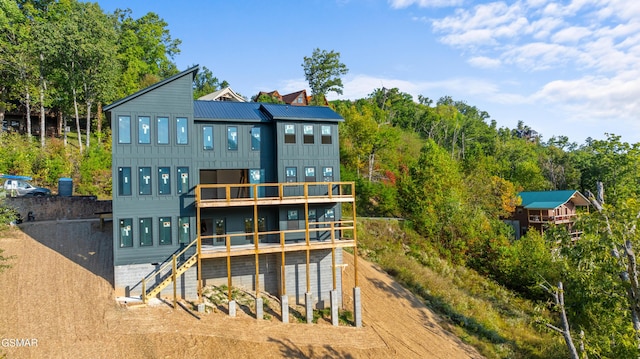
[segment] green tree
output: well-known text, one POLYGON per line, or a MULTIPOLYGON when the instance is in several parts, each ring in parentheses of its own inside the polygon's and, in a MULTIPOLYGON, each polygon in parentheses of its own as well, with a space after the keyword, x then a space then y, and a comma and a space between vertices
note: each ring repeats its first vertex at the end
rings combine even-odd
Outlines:
POLYGON ((194 90, 193 94, 194 100, 198 98, 229 86, 228 81, 221 81, 216 77, 213 74, 206 66, 203 66, 201 72, 200 70, 194 80, 194 90))
POLYGON ((305 77, 311 89, 312 100, 312 104, 317 105, 321 105, 329 92, 334 92, 338 94, 342 94, 343 83, 340 76, 347 74, 348 72, 346 65, 340 62, 340 52, 321 50, 317 47, 313 52, 311 57, 304 56, 304 61, 302 65, 304 69, 305 77))
POLYGON ((118 20, 118 42, 119 46, 117 56, 122 68, 122 75, 119 80, 118 93, 116 97, 124 97, 143 88, 143 81, 148 75, 152 75, 159 79, 168 77, 178 72, 177 68, 172 58, 180 52, 179 47, 181 40, 172 38, 168 29, 168 24, 156 14, 151 12, 138 19, 131 18, 131 9, 118 9, 114 12, 118 20))

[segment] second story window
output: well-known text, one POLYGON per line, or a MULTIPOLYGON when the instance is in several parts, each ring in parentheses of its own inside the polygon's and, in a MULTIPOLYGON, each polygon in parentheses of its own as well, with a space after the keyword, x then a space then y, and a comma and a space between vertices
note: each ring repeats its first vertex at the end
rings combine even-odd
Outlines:
POLYGON ((178 180, 177 192, 178 194, 182 194, 190 192, 189 191, 189 168, 187 167, 177 167, 178 180))
POLYGON ((253 127, 251 130, 251 150, 255 151, 259 151, 260 150, 261 138, 261 129, 258 127, 253 127))
POLYGON ((177 144, 188 144, 188 133, 187 118, 180 118, 180 117, 176 119, 177 128, 176 126, 177 131, 176 136, 177 144))
POLYGON ((151 195, 151 168, 149 167, 140 167, 139 170, 139 177, 138 181, 139 187, 139 194, 142 195, 151 195))
POLYGON ((169 144, 169 118, 167 117, 158 117, 157 120, 157 128, 156 126, 157 134, 157 143, 160 144, 169 144))
POLYGON ((228 139, 227 137, 227 148, 229 150, 236 151, 238 148, 238 128, 235 126, 231 126, 227 128, 228 139))
POLYGON ((118 144, 131 144, 131 116, 118 116, 118 144))
POLYGON ((284 127, 284 143, 293 144, 297 143, 296 142, 295 135, 295 125, 289 124, 285 124, 284 127))
POLYGON ((131 196, 131 167, 120 167, 118 170, 118 194, 121 196, 131 196))
POLYGON ((308 144, 314 144, 314 136, 313 125, 304 125, 303 128, 303 143, 308 144))
POLYGON ((151 142, 150 123, 150 119, 147 115, 143 117, 139 117, 138 126, 138 143, 141 144, 150 144, 151 142))
POLYGON ((332 142, 331 130, 331 126, 327 125, 322 125, 321 128, 321 143, 324 144, 331 144, 332 142))
POLYGON ((286 182, 292 183, 290 182, 297 182, 297 168, 295 167, 287 167, 285 168, 285 172, 286 182))
POLYGON ((158 167, 158 194, 163 195, 167 195, 171 194, 170 168, 171 167, 158 167))
POLYGON ((203 149, 206 150, 213 150, 213 127, 211 126, 204 126, 203 129, 203 149))

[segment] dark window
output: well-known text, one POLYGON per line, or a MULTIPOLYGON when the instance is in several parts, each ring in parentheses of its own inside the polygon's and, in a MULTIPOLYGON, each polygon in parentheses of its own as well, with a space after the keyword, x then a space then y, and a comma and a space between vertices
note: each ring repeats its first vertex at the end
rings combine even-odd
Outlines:
POLYGON ((120 219, 119 223, 120 235, 120 247, 133 247, 132 224, 132 219, 128 218, 126 219, 120 219))
POLYGON ((150 144, 151 142, 150 123, 150 119, 147 115, 143 117, 139 117, 138 130, 138 143, 141 144, 150 144))
POLYGON ((187 118, 177 118, 176 121, 176 129, 177 131, 176 136, 177 144, 188 144, 188 135, 187 118))
POLYGON ((139 195, 151 195, 152 191, 151 182, 151 167, 139 167, 139 177, 138 181, 139 187, 139 195))
POLYGON ((203 129, 203 149, 206 150, 213 150, 213 127, 211 126, 204 126, 203 129))
POLYGON ((132 191, 131 184, 131 167, 120 167, 118 170, 118 194, 122 196, 130 196, 132 191))
POLYGON ((159 217, 159 241, 160 245, 171 245, 172 243, 171 217, 159 217))
POLYGON ((331 130, 331 126, 326 125, 322 125, 321 128, 321 143, 324 144, 331 144, 332 142, 331 130))
POLYGON ((333 180, 333 167, 323 167, 323 181, 326 182, 332 182, 333 180))
POLYGON ((253 127, 251 131, 251 150, 255 151, 259 151, 260 150, 261 138, 261 129, 258 127, 253 127))
POLYGON ((215 231, 216 235, 221 235, 225 234, 226 229, 225 220, 223 219, 217 219, 215 223, 215 231))
POLYGON ((315 167, 305 167, 305 182, 316 182, 315 167))
POLYGON ((169 144, 169 118, 167 117, 159 117, 157 120, 157 143, 160 144, 169 144))
POLYGON ((297 210, 288 210, 287 213, 287 220, 298 220, 299 218, 299 211, 297 210))
POLYGON ((286 182, 297 182, 297 168, 295 167, 287 167, 286 166, 285 171, 286 182))
POLYGON ((163 195, 167 195, 171 194, 170 168, 171 167, 158 167, 158 194, 163 195))
POLYGON ((294 144, 296 143, 295 132, 295 125, 289 124, 285 124, 284 127, 284 143, 294 144))
POLYGON ((308 219, 314 221, 316 220, 316 209, 309 209, 308 212, 308 219))
POLYGON ((178 177, 177 182, 178 180, 177 190, 177 194, 181 194, 188 193, 189 191, 189 168, 187 167, 177 167, 177 173, 178 177))
POLYGON ((238 148, 238 128, 235 126, 231 126, 227 128, 227 149, 229 150, 236 151, 238 148))
POLYGON ((139 232, 140 246, 149 246, 153 245, 152 224, 152 218, 140 218, 139 232))
POLYGON ((123 144, 131 144, 131 120, 130 116, 119 116, 118 121, 118 143, 123 144))
POLYGON ((303 128, 303 143, 306 144, 314 144, 314 136, 313 125, 304 125, 303 128))
POLYGON ((191 241, 190 234, 190 217, 179 217, 179 243, 187 244, 191 241))

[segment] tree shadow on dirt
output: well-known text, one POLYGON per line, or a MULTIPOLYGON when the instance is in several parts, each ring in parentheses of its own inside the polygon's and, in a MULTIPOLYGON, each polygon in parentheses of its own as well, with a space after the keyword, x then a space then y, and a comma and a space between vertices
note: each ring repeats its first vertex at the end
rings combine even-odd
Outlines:
POLYGON ((112 229, 110 225, 100 230, 99 220, 87 220, 26 222, 18 226, 25 235, 62 255, 68 259, 105 280, 112 285, 114 284, 112 229))
POLYGON ((273 338, 269 338, 268 341, 277 344, 279 347, 280 353, 282 357, 291 358, 332 358, 353 359, 354 356, 346 352, 337 350, 329 345, 325 345, 319 350, 315 347, 309 345, 305 349, 300 347, 289 340, 282 340, 273 338))

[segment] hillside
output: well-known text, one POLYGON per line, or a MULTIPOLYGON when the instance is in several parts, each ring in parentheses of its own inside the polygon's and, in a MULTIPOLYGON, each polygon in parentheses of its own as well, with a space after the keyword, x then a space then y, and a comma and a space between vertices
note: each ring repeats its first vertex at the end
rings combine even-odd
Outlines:
MULTIPOLYGON (((362 292, 364 327, 360 329, 349 327, 333 327, 327 324, 282 324, 277 319, 258 321, 242 312, 235 319, 221 313, 205 314, 198 320, 182 309, 174 310, 164 304, 152 307, 129 309, 116 305, 112 285, 111 231, 99 232, 97 221, 69 221, 65 222, 39 222, 23 225, 21 229, 5 232, 0 239, 0 248, 5 249, 5 255, 14 256, 13 267, 0 274, 0 285, 3 289, 0 305, 0 338, 37 339, 37 346, 17 348, 0 347, 0 352, 10 358, 114 358, 152 357, 169 358, 189 357, 198 358, 224 357, 261 358, 292 357, 372 358, 480 358, 480 354, 440 327, 437 317, 416 298, 377 267, 363 260, 359 260, 359 273, 362 292)), ((351 288, 353 281, 352 257, 346 253, 345 288, 351 288)))

